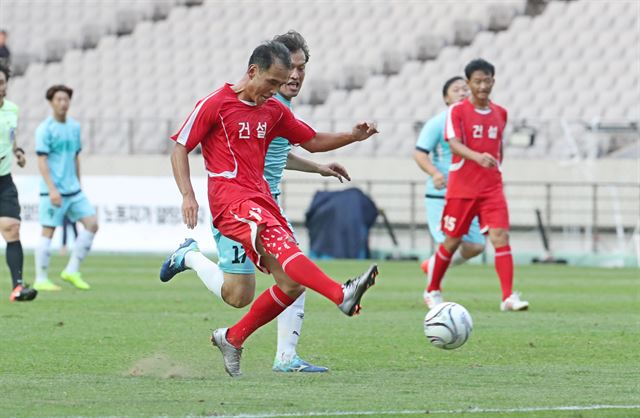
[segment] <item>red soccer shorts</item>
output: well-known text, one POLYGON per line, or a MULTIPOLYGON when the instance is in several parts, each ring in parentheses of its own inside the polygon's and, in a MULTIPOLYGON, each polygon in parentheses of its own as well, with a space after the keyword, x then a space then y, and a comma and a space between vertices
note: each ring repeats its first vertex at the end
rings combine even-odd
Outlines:
POLYGON ((293 234, 288 225, 278 206, 270 196, 264 198, 253 196, 252 198, 232 203, 214 219, 214 226, 225 236, 240 243, 244 248, 247 255, 258 268, 263 272, 269 274, 268 269, 261 265, 261 257, 257 250, 257 241, 259 238, 259 230, 265 227, 278 226, 282 227, 289 236, 293 238, 293 234))
POLYGON ((441 221, 441 227, 443 232, 449 236, 459 238, 466 234, 474 217, 478 216, 482 233, 487 233, 489 229, 501 228, 505 229, 509 229, 509 217, 507 203, 503 192, 500 190, 494 193, 474 198, 451 198, 446 200, 441 221))

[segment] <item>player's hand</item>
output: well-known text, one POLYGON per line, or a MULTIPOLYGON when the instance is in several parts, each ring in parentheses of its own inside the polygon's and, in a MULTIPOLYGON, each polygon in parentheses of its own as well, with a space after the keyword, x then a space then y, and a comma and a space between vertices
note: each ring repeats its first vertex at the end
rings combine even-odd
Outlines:
POLYGON ((357 141, 361 141, 366 139, 377 133, 378 133, 377 126, 376 122, 359 122, 352 130, 352 134, 356 142, 357 141))
POLYGON ((352 181, 346 169, 341 165, 337 163, 330 163, 328 164, 318 166, 318 173, 324 177, 331 176, 336 177, 343 184, 343 178, 348 181, 352 181))
POLYGON ((477 157, 476 162, 480 165, 485 168, 490 168, 495 167, 499 164, 496 158, 490 154, 485 152, 486 153, 479 153, 477 157))
POLYGON ((189 229, 194 229, 197 224, 198 216, 198 212, 199 206, 194 195, 188 195, 183 198, 182 211, 183 221, 189 229))
POLYGON ((444 189, 446 186, 446 180, 444 176, 441 172, 437 171, 432 177, 433 183, 435 188, 438 190, 444 189))
POLYGON ((58 190, 54 188, 54 189, 49 192, 49 197, 51 202, 53 206, 58 207, 60 207, 62 203, 62 199, 61 195, 58 190))
POLYGON ((23 168, 26 164, 26 160, 25 157, 24 152, 18 151, 19 152, 15 152, 15 155, 16 161, 19 167, 23 168))

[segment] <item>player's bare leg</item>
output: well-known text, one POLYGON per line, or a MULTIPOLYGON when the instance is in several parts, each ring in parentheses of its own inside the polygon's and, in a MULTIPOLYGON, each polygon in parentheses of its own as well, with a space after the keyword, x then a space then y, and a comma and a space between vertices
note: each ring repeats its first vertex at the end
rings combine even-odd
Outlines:
POLYGON ((499 278, 502 290, 502 301, 499 308, 503 311, 519 311, 528 309, 529 303, 520 299, 519 293, 513 291, 513 277, 514 265, 510 247, 508 230, 503 228, 493 228, 489 230, 489 238, 495 249, 495 268, 499 278))

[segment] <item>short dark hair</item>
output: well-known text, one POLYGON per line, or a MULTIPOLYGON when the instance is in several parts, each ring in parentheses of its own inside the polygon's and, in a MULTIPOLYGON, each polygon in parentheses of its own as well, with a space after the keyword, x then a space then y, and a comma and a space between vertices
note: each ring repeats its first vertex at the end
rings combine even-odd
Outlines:
POLYGON ((267 70, 278 61, 290 70, 291 66, 291 59, 289 50, 285 45, 280 42, 272 41, 267 41, 255 48, 252 53, 248 65, 254 64, 261 70, 267 70))
POLYGON ((443 90, 442 91, 443 97, 446 97, 448 92, 448 90, 453 83, 460 80, 460 81, 464 81, 463 77, 459 76, 454 76, 446 81, 443 86, 443 90))
POLYGON ((467 79, 470 79, 472 74, 476 71, 480 71, 493 77, 495 74, 495 67, 490 63, 482 58, 478 58, 473 60, 466 65, 465 70, 465 75, 467 79))
POLYGON ((0 64, 0 72, 4 73, 7 81, 8 81, 11 75, 11 73, 10 69, 6 66, 2 64, 0 64))
POLYGON ((302 50, 305 55, 305 63, 309 61, 310 55, 308 46, 303 36, 298 32, 294 30, 289 30, 286 34, 276 35, 273 39, 273 41, 279 42, 285 45, 290 52, 290 53, 294 53, 300 50, 302 50))
POLYGON ((55 85, 50 87, 47 91, 45 96, 48 101, 51 101, 56 93, 61 91, 66 93, 69 97, 71 99, 73 94, 73 90, 69 87, 64 85, 55 85))

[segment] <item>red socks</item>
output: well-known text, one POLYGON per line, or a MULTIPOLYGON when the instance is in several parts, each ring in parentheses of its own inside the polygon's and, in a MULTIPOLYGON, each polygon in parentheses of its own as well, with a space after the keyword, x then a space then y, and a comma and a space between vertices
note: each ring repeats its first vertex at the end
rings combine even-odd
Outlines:
POLYGON ((259 234, 266 251, 275 256, 285 272, 289 277, 298 283, 321 294, 336 304, 342 303, 343 299, 343 290, 342 285, 334 281, 321 271, 310 259, 306 257, 284 229, 280 227, 268 227, 259 234))
POLYGON ((428 286, 428 291, 441 290, 441 282, 444 275, 450 264, 451 260, 451 255, 444 246, 445 245, 440 244, 437 249, 434 255, 435 261, 433 264, 433 272, 429 272, 431 279, 428 286))
POLYGON ((236 347, 240 348, 245 340, 257 329, 274 319, 290 305, 295 301, 285 294, 281 289, 274 285, 261 294, 253 303, 249 311, 234 325, 228 331, 226 337, 229 342, 236 347))
POLYGON ((503 301, 509 297, 512 293, 513 279, 514 270, 511 249, 509 245, 497 248, 495 248, 495 268, 499 278, 502 290, 502 299, 503 301))

